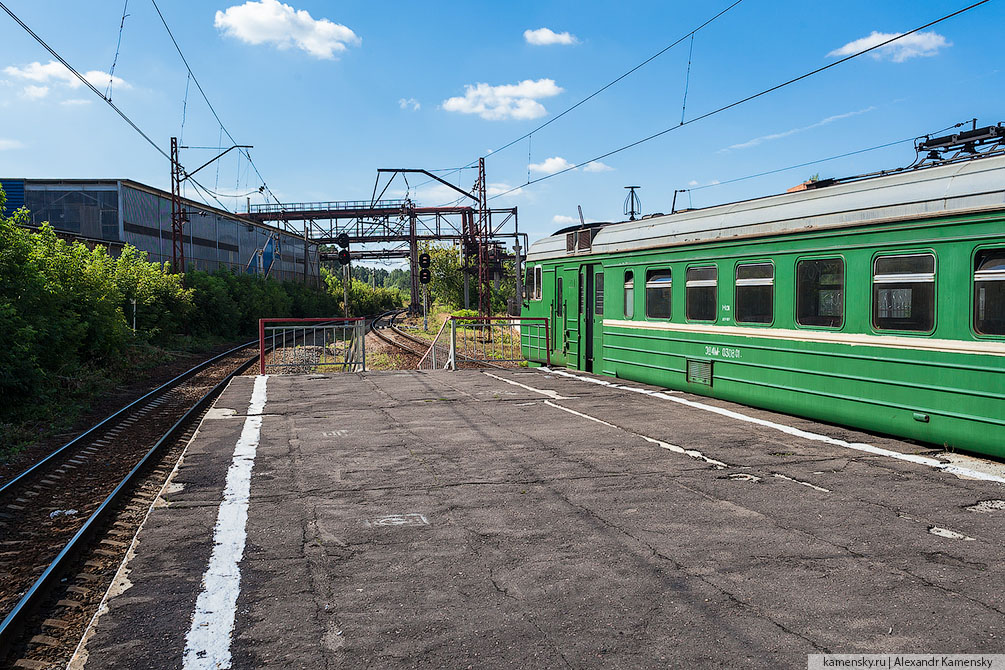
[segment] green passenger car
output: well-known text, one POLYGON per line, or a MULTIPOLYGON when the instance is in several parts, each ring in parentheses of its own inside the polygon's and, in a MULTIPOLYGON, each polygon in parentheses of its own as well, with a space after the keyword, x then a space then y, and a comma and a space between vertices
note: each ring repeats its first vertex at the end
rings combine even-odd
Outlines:
MULTIPOLYGON (((1005 157, 999 156, 928 168, 630 222, 567 230, 534 243, 528 255, 524 317, 547 317, 551 322, 550 363, 609 376, 642 382, 959 449, 1005 457, 1005 157)), ((546 351, 525 346, 526 357, 543 364, 546 351)))

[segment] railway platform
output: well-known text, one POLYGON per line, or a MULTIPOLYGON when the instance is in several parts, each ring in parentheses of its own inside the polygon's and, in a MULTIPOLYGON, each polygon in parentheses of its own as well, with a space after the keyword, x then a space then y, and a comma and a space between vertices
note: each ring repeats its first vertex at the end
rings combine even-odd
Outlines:
POLYGON ((407 668, 806 667, 806 656, 818 653, 1005 653, 1005 607, 1002 603, 1005 469, 993 462, 937 453, 929 447, 704 398, 572 372, 522 369, 238 377, 216 401, 134 540, 126 561, 73 662, 72 668, 407 668))

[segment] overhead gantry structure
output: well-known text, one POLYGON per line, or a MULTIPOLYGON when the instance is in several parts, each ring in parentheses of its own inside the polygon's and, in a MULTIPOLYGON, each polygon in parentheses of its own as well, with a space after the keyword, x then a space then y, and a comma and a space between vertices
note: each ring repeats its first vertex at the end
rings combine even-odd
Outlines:
POLYGON ((368 245, 368 249, 352 251, 353 260, 408 258, 411 271, 411 305, 414 310, 421 304, 418 260, 420 243, 435 241, 449 241, 460 243, 467 290, 469 274, 478 277, 479 311, 485 315, 489 312, 492 282, 500 277, 503 251, 501 241, 512 238, 516 256, 517 296, 522 295, 522 250, 526 248, 526 234, 519 234, 517 208, 492 209, 487 206, 484 164, 481 160, 474 195, 423 169, 409 168, 379 169, 371 201, 331 201, 252 205, 244 216, 259 222, 278 224, 304 238, 305 242, 321 245, 368 245), (383 199, 396 177, 409 174, 423 175, 458 193, 457 204, 423 207, 408 199, 383 199), (383 179, 387 179, 378 195, 377 189, 383 179))

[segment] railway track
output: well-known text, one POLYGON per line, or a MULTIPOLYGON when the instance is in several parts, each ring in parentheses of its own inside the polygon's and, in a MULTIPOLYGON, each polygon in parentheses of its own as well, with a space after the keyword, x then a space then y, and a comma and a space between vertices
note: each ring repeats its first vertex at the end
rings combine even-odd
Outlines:
POLYGON ((100 590, 101 575, 117 565, 127 545, 122 540, 130 537, 145 515, 145 503, 151 502, 174 462, 163 463, 173 450, 180 452, 181 440, 228 382, 258 360, 257 339, 207 360, 118 411, 17 476, 0 485, 0 616, 0 662, 13 661, 21 667, 46 667, 57 647, 66 645, 66 631, 85 617, 89 596, 100 590), (41 623, 41 633, 26 641, 21 637, 29 621, 36 630, 33 618, 43 602, 58 613, 41 623), (52 593, 62 587, 64 596, 52 603, 52 593), (2 658, 13 650, 18 659, 2 658))
MULTIPOLYGON (((431 345, 430 341, 410 334, 393 324, 397 317, 406 312, 406 310, 396 310, 379 315, 374 318, 370 327, 372 333, 379 339, 388 344, 400 349, 410 356, 415 357, 417 364, 424 359, 431 345), (380 321, 387 321, 386 327, 380 325, 380 321), (390 331, 391 335, 387 335, 385 331, 390 331)), ((458 352, 458 368, 485 368, 506 369, 506 366, 495 364, 482 359, 473 358, 458 352)), ((436 347, 436 360, 445 364, 450 355, 449 346, 439 343, 436 347)), ((436 367, 443 367, 439 363, 436 367)))
POLYGON ((423 356, 429 348, 430 342, 404 332, 394 324, 395 319, 408 310, 393 310, 380 315, 374 318, 370 325, 371 332, 380 340, 392 346, 399 348, 409 355, 417 357, 417 360, 423 356), (386 325, 382 325, 381 321, 386 321, 386 325), (391 331, 390 337, 385 331, 391 331))

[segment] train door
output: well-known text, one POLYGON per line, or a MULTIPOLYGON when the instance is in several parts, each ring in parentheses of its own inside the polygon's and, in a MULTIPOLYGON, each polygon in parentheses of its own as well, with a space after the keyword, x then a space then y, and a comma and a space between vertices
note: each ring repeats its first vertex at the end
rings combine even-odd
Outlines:
POLYGON ((603 356, 603 327, 604 305, 604 274, 601 266, 596 266, 600 269, 594 272, 593 291, 591 297, 593 320, 592 329, 592 336, 589 341, 589 346, 592 351, 591 363, 598 365, 602 368, 603 356))
POLYGON ((579 319, 582 309, 579 299, 579 268, 572 267, 563 269, 561 274, 563 281, 562 315, 559 327, 563 332, 563 351, 566 365, 579 367, 578 357, 579 353, 579 319))
POLYGON ((580 333, 579 360, 578 368, 591 373, 593 369, 594 351, 593 341, 594 337, 594 274, 592 265, 583 265, 580 270, 579 287, 579 301, 580 305, 579 318, 580 333))
POLYGON ((564 346, 564 334, 561 325, 564 320, 564 278, 560 269, 555 271, 555 289, 552 295, 550 326, 552 361, 556 363, 565 363, 564 346))

